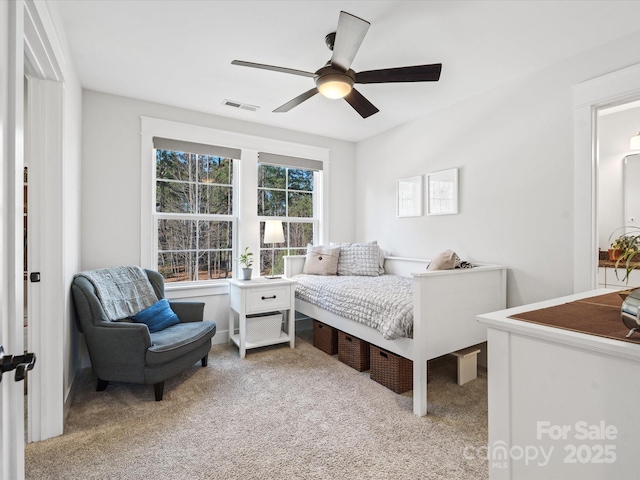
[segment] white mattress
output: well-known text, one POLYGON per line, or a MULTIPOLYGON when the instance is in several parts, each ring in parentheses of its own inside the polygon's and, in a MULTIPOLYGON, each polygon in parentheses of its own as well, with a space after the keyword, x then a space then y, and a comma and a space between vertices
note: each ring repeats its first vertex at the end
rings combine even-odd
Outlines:
POLYGON ((413 278, 390 275, 383 275, 375 277, 359 276, 325 276, 300 274, 293 277, 297 280, 296 297, 340 316, 363 323, 380 331, 385 339, 393 339, 412 336, 413 318, 413 278))

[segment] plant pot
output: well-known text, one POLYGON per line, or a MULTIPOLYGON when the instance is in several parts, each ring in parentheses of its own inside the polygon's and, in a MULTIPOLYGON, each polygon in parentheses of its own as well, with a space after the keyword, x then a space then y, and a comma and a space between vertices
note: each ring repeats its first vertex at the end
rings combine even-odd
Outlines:
POLYGON ((616 249, 608 249, 608 256, 610 261, 615 261, 619 259, 622 254, 622 250, 616 249))
POLYGON ((251 280, 252 274, 252 268, 242 268, 241 271, 240 279, 245 280, 251 280))

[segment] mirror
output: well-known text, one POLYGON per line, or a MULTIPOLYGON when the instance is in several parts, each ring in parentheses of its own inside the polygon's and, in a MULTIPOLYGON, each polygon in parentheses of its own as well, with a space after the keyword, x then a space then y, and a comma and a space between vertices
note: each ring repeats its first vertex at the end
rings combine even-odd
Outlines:
POLYGON ((613 232, 627 225, 640 226, 640 151, 630 151, 630 139, 640 131, 640 102, 633 102, 599 109, 597 113, 597 153, 598 157, 597 172, 597 236, 599 249, 605 253, 610 246, 610 238, 613 232), (628 221, 631 217, 635 218, 633 222, 628 221))
POLYGON ((624 167, 623 171, 624 179, 624 226, 640 226, 640 154, 627 155, 624 159, 624 167))

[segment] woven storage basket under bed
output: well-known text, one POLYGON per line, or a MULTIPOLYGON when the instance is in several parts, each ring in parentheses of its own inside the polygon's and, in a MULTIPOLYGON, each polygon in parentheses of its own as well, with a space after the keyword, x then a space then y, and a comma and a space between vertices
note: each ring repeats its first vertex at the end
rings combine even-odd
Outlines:
POLYGON ((369 343, 366 342, 358 338, 339 331, 338 334, 338 359, 344 363, 359 371, 365 371, 370 369, 370 356, 369 343))
POLYGON ((330 355, 338 354, 338 330, 314 319, 313 322, 313 346, 321 350, 330 355))
MULTIPOLYGON (((413 361, 399 356, 391 352, 381 349, 374 345, 370 345, 370 375, 371 379, 399 394, 413 389, 413 361)), ((427 363, 427 383, 429 383, 430 371, 430 360, 427 363)))

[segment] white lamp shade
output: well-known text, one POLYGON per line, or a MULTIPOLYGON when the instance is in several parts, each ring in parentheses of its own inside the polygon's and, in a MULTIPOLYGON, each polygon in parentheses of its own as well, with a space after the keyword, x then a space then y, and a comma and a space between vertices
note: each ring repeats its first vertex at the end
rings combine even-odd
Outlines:
POLYGON ((265 220, 264 244, 269 244, 282 243, 285 241, 284 237, 283 224, 281 220, 265 220))
POLYGON ((640 150, 640 132, 639 134, 635 136, 630 139, 630 149, 635 150, 640 150))

